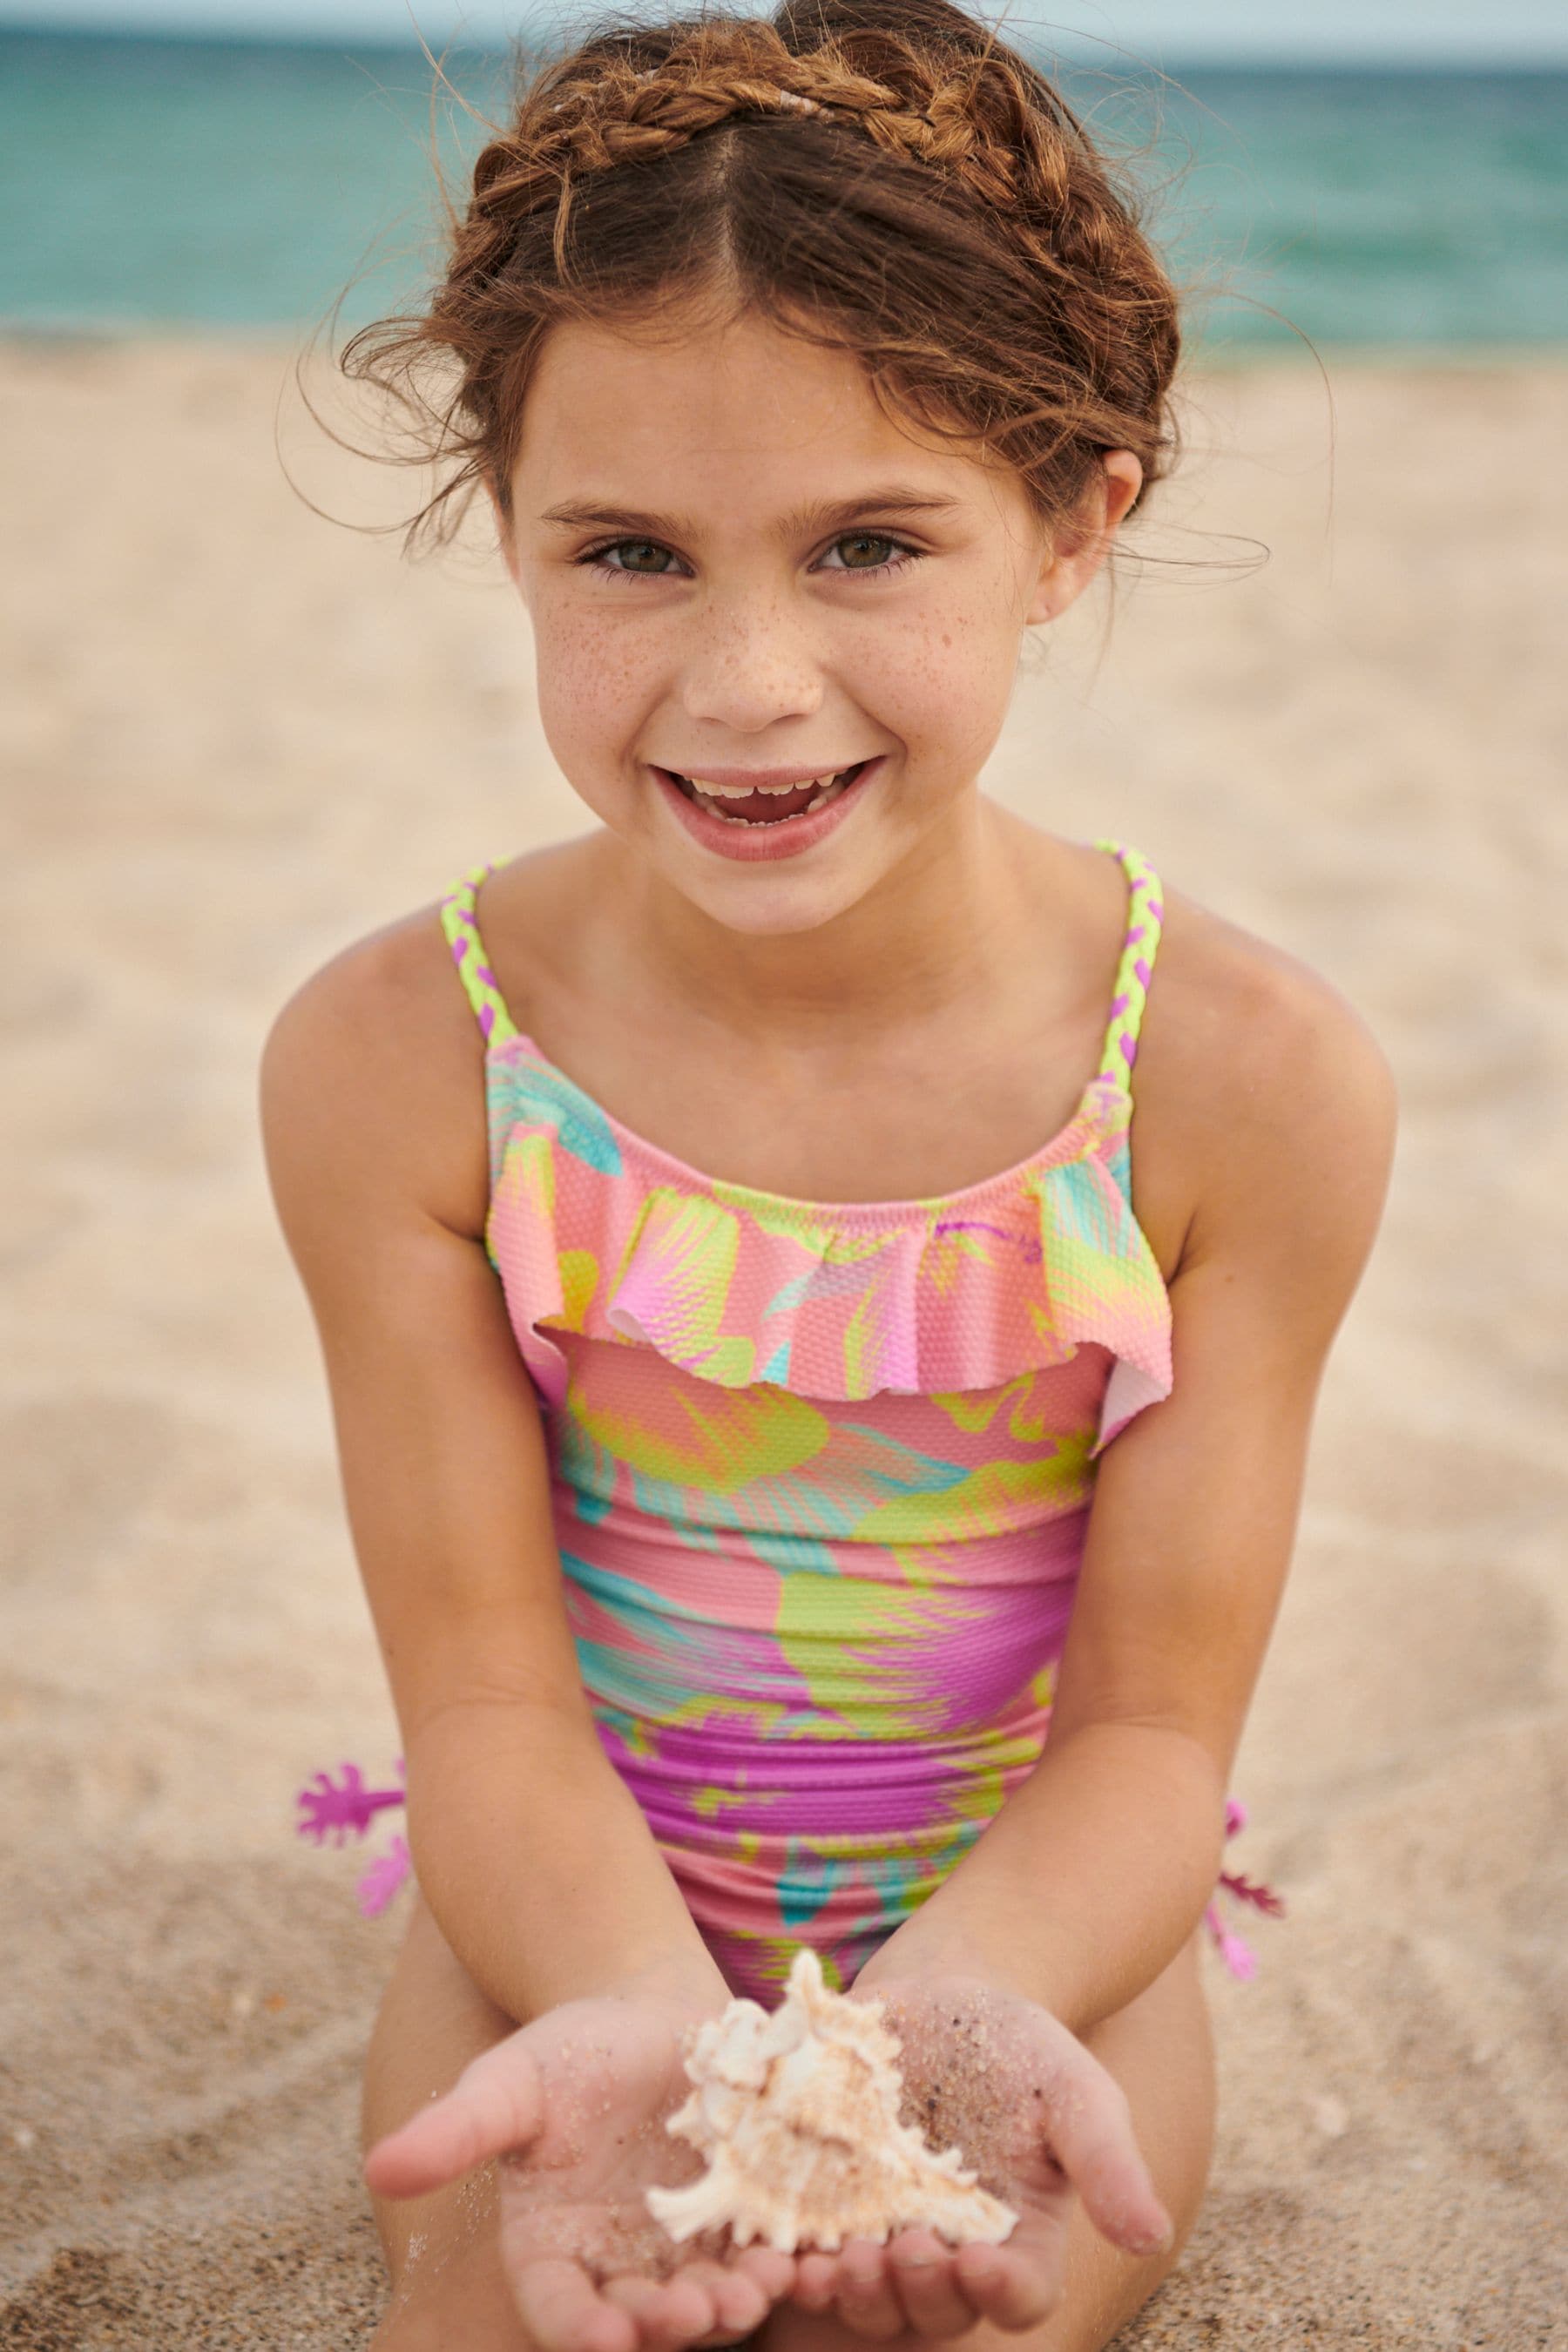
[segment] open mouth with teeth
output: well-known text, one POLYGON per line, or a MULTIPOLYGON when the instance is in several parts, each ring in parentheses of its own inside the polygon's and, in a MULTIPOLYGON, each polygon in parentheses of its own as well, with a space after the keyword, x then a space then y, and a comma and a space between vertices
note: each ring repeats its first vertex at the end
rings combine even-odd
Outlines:
POLYGON ((710 815, 729 824, 750 826, 777 824, 794 816, 816 813, 844 794, 868 763, 862 760, 843 770, 793 784, 754 787, 724 785, 666 770, 684 796, 710 815))

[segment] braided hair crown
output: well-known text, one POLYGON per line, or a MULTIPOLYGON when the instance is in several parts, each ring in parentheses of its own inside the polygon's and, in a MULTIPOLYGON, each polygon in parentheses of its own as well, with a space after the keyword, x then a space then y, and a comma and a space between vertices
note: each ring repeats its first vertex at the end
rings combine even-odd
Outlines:
POLYGON ((1001 204, 1013 200, 1017 176, 1014 150, 990 138, 973 111, 978 77, 975 64, 910 44, 897 83, 857 68, 842 40, 829 34, 805 55, 787 47, 776 24, 763 19, 720 20, 672 26, 666 51, 654 64, 637 65, 622 45, 584 72, 575 59, 542 88, 521 137, 531 134, 536 161, 562 174, 653 160, 704 132, 740 116, 811 115, 855 130, 884 150, 957 174, 978 194, 1001 204))
POLYGON ((506 518, 528 383, 546 334, 566 320, 669 317, 682 297, 749 311, 861 361, 877 397, 912 423, 988 446, 1016 471, 1048 524, 1075 508, 1106 449, 1131 446, 1143 465, 1143 499, 1178 447, 1168 396, 1180 352, 1177 294, 1141 226, 1134 192, 1120 184, 1051 78, 949 0, 784 0, 770 17, 730 14, 720 5, 658 23, 613 19, 554 59, 521 64, 510 114, 476 157, 467 209, 454 216, 445 276, 423 318, 384 320, 353 336, 339 362, 429 421, 410 460, 459 457, 460 466, 408 529, 457 517, 482 482, 506 518))

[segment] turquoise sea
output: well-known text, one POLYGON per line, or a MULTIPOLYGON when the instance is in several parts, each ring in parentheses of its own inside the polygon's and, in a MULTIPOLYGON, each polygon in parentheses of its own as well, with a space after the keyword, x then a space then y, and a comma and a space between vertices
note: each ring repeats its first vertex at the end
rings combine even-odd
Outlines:
MULTIPOLYGON (((158 328, 308 331, 356 275, 341 316, 349 326, 416 298, 434 265, 431 139, 457 183, 484 133, 448 96, 431 112, 431 71, 417 50, 0 31, 0 328, 118 335, 158 328)), ((1302 352, 1304 344, 1412 349, 1559 344, 1568 340, 1568 72, 1201 68, 1165 81, 1078 71, 1061 68, 1068 97, 1120 149, 1142 148, 1135 171, 1154 203, 1149 224, 1180 278, 1205 290, 1189 316, 1194 341, 1302 352)), ((492 112, 502 103, 504 62, 471 50, 448 60, 453 79, 470 102, 492 112)))

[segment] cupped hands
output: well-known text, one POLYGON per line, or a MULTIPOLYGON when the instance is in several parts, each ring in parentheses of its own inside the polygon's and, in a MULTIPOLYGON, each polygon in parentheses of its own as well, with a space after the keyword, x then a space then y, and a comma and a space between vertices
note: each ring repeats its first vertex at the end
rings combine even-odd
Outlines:
POLYGON ((725 2232, 709 2232, 677 2245, 646 2210, 647 2187, 683 2185, 704 2168, 695 2151, 666 2132, 666 2120, 689 2092, 682 2063, 684 2030, 721 2009, 638 1993, 572 2000, 548 2011, 468 2063, 452 2089, 368 2151, 363 2175, 374 2194, 394 2200, 431 2193, 498 2158, 499 2230, 503 2263, 521 2321, 541 2352, 677 2352, 732 2343, 757 2328, 795 2282, 795 2260, 762 2245, 735 2250, 725 2232))
POLYGON ((1083 2043, 1049 2012, 1008 1987, 980 1975, 875 1975, 863 1969, 850 1997, 879 2000, 901 2046, 899 2065, 905 2091, 900 2120, 917 2125, 934 2153, 956 2144, 982 2185, 1012 2206, 1020 2217, 1005 2242, 952 2245, 928 2229, 903 2229, 885 2243, 853 2239, 836 2253, 809 2250, 800 2253, 791 2302, 876 2341, 907 2332, 936 2338, 961 2335, 982 2320, 1011 2332, 1036 2327, 1061 2300, 1066 2226, 1076 2198, 1102 2235, 1131 2254, 1152 2254, 1168 2248, 1173 2231, 1135 2141, 1125 2094, 1083 2043))

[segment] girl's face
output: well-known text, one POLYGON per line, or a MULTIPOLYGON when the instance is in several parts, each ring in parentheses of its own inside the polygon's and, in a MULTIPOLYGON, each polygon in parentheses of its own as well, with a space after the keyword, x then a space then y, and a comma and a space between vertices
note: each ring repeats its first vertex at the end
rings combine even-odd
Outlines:
POLYGON ((957 445, 919 439, 882 413, 857 361, 748 318, 675 341, 641 341, 606 326, 570 324, 552 331, 529 389, 504 552, 535 630, 541 720, 563 774, 594 813, 664 881, 724 927, 751 935, 807 931, 865 898, 916 848, 963 822, 1006 712, 1024 626, 1053 617, 1087 584, 1142 477, 1130 451, 1106 457, 1106 509, 1076 541, 1053 552, 1016 476, 957 445))

